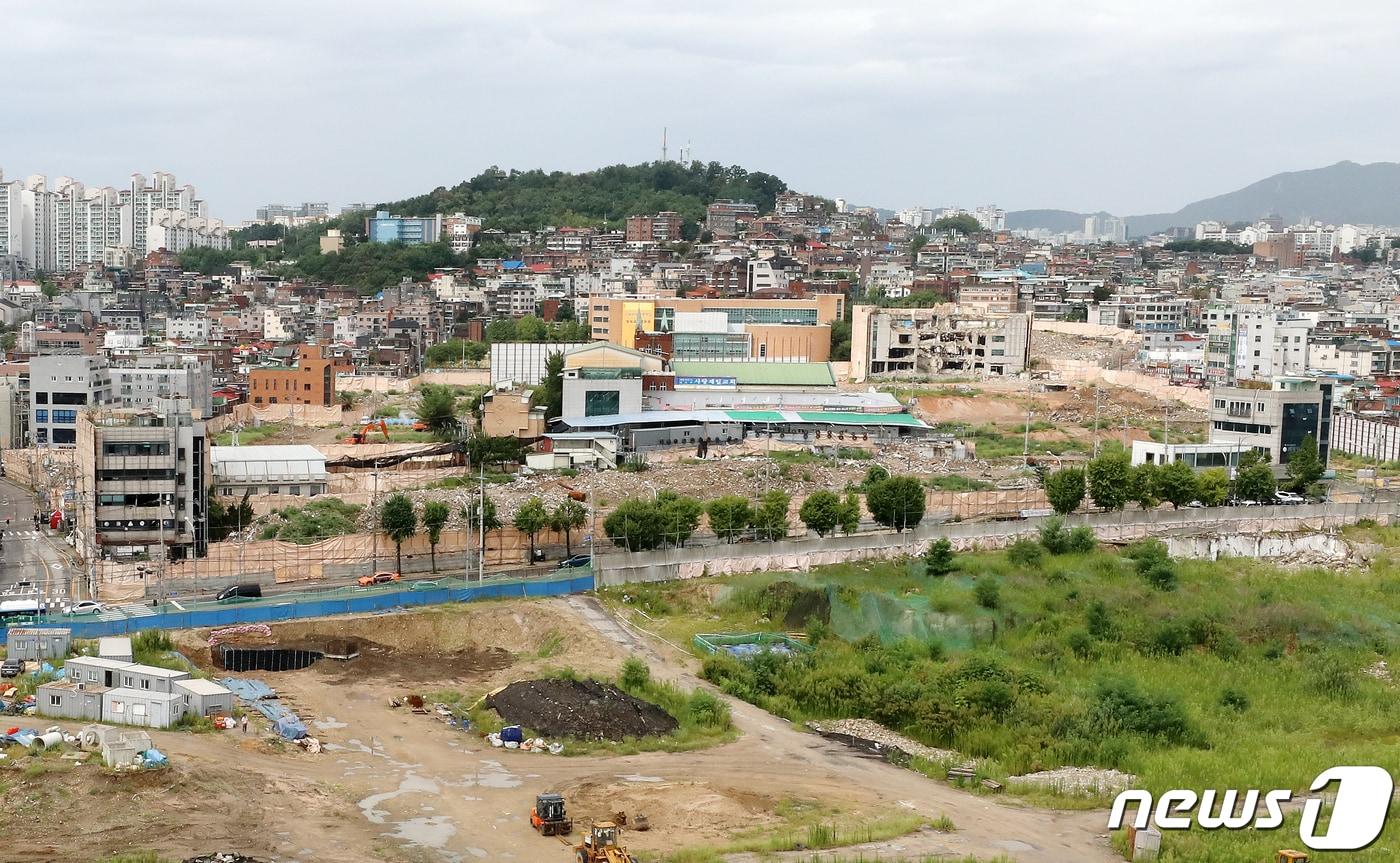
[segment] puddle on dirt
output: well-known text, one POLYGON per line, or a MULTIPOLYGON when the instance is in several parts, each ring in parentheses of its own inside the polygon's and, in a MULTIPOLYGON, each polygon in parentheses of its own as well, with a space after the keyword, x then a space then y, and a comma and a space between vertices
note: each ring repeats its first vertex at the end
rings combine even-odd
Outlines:
POLYGON ((457 828, 449 816, 434 816, 432 817, 413 818, 395 823, 395 830, 387 835, 391 838, 400 839, 414 845, 443 849, 448 841, 456 834, 457 828))
MULTIPOLYGON (((485 765, 484 769, 478 770, 474 779, 475 784, 482 787, 498 789, 509 789, 518 787, 522 785, 522 780, 505 769, 500 761, 488 760, 482 760, 481 764, 485 765)), ((474 780, 468 779, 469 786, 474 780)))
POLYGON ((372 795, 361 800, 358 805, 367 820, 375 824, 384 824, 388 815, 388 811, 377 808, 380 804, 406 793, 419 793, 436 794, 440 793, 440 786, 435 780, 410 774, 402 778, 397 790, 372 795))
POLYGON ((657 783, 665 781, 662 777, 642 775, 640 774, 617 774, 618 778, 628 782, 641 783, 657 783))

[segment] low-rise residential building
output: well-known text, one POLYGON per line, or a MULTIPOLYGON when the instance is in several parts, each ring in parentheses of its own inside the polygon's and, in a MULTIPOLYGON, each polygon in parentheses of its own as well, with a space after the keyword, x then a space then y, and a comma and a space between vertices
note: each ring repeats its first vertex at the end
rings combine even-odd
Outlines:
POLYGON ((252 369, 248 376, 250 402, 255 405, 274 404, 297 404, 330 406, 336 403, 336 373, 343 371, 350 372, 351 368, 322 345, 298 345, 297 366, 275 366, 252 369))
POLYGON ((37 447, 71 447, 77 445, 77 427, 79 415, 84 408, 110 405, 113 401, 113 388, 108 361, 104 356, 35 356, 30 362, 29 422, 31 441, 37 447))
POLYGON ((1233 444, 1242 449, 1255 449, 1268 454, 1270 463, 1281 469, 1309 434, 1316 440, 1323 465, 1327 465, 1332 417, 1332 383, 1312 379, 1276 377, 1269 389, 1250 387, 1217 387, 1211 390, 1210 426, 1210 442, 1216 444, 1233 444))

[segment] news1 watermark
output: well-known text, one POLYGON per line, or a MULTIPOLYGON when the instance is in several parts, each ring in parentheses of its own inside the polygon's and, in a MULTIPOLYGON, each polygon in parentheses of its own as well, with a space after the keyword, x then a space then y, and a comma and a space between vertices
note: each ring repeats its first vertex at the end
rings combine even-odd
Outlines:
MULTIPOLYGON (((1308 795, 1300 798, 1303 805, 1298 837, 1309 849, 1335 851, 1362 850, 1374 842, 1384 828, 1395 784, 1389 771, 1377 766, 1336 766, 1321 772, 1311 784, 1308 795), (1336 784, 1330 819, 1319 835, 1317 825, 1322 816, 1324 799, 1318 793, 1336 784)), ((1155 798, 1149 791, 1131 790, 1120 793, 1115 799, 1108 821, 1109 830, 1122 828, 1129 806, 1138 806, 1131 824, 1140 830, 1152 825, 1163 831, 1192 829, 1193 823, 1206 830, 1276 829, 1284 823, 1284 805, 1296 796, 1289 790, 1205 790, 1173 789, 1155 798)))

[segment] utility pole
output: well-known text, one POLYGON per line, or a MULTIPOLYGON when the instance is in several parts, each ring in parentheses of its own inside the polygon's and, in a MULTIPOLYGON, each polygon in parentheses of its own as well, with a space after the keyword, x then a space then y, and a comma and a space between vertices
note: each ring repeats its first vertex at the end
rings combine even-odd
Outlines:
POLYGON ((378 482, 380 461, 376 458, 374 462, 373 477, 373 488, 371 506, 372 525, 371 525, 373 556, 373 572, 378 572, 378 482))
POLYGON ((484 577, 485 537, 484 516, 486 501, 484 486, 484 460, 479 466, 479 492, 480 496, 479 513, 479 525, 481 541, 481 550, 478 556, 478 584, 483 583, 484 577))
POLYGON ((1100 441, 1099 434, 1100 398, 1101 390, 1096 384, 1094 389, 1095 397, 1094 427, 1093 446, 1093 457, 1097 458, 1099 454, 1100 441))

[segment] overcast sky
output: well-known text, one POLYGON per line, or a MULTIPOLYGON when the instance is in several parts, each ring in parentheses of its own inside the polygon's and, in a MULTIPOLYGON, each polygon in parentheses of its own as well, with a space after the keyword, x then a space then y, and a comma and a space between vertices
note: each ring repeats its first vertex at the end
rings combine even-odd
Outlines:
POLYGON ((10 179, 40 173, 119 187, 132 172, 172 171, 209 201, 213 215, 237 222, 265 202, 393 200, 469 178, 488 166, 574 170, 659 158, 662 126, 670 127, 671 157, 689 140, 694 158, 776 173, 796 189, 887 207, 999 204, 1007 208, 1107 209, 1120 215, 1170 210, 1284 170, 1396 159, 1400 117, 1390 104, 1400 71, 1394 42, 1400 4, 1369 2, 1328 6, 1285 0, 1250 2, 861 2, 549 2, 242 0, 227 3, 0 0, 7 46, 5 120, 0 125, 0 167, 10 179))

